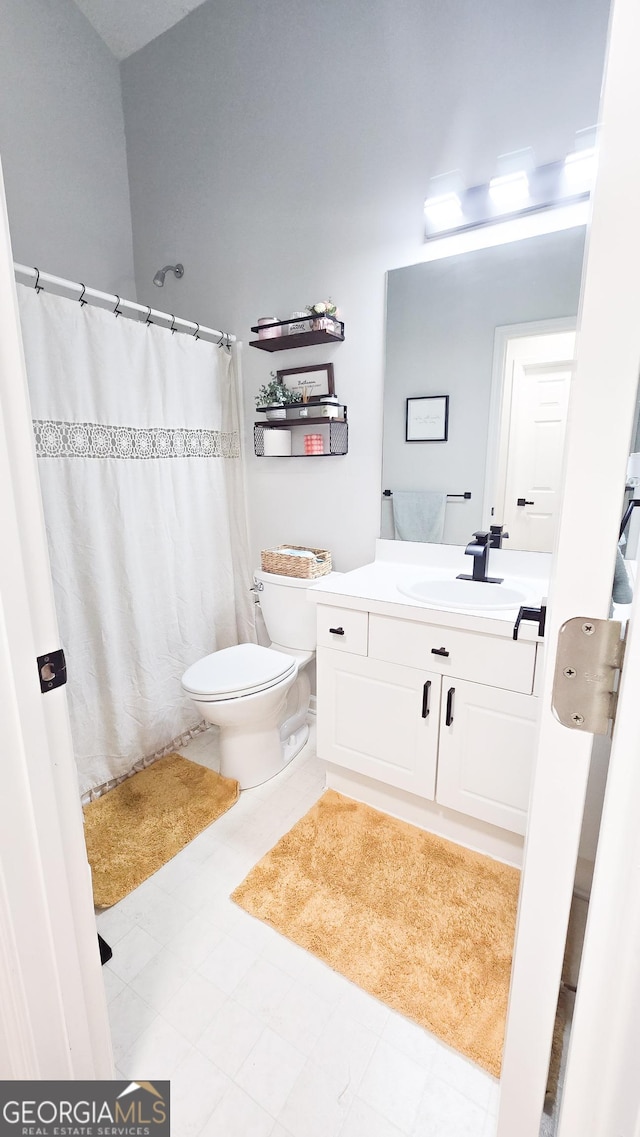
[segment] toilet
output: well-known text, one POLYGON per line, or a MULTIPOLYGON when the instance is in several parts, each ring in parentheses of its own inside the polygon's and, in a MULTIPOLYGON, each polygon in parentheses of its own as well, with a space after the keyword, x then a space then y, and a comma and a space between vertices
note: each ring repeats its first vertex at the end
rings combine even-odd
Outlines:
POLYGON ((254 584, 271 644, 268 648, 249 642, 214 652, 190 666, 182 677, 182 687, 206 721, 220 727, 221 774, 236 779, 242 790, 255 787, 272 778, 286 766, 304 746, 309 735, 308 716, 311 689, 306 665, 314 658, 316 645, 315 606, 306 598, 310 580, 255 571, 254 584))

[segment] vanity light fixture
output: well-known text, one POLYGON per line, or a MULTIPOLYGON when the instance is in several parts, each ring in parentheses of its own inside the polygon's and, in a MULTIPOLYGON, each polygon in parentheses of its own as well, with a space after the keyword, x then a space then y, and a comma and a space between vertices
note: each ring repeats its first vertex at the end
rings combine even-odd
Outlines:
POLYGON ((457 193, 451 192, 425 198, 424 206, 425 218, 435 231, 451 230, 464 221, 461 199, 457 193))
POLYGON ((503 174, 492 178, 489 183, 489 195, 493 204, 500 213, 508 213, 521 209, 530 201, 530 188, 527 173, 523 170, 503 174))
POLYGON ((567 155, 564 164, 564 179, 568 193, 573 194, 590 191, 595 178, 596 162, 596 151, 594 146, 584 149, 575 151, 567 155))

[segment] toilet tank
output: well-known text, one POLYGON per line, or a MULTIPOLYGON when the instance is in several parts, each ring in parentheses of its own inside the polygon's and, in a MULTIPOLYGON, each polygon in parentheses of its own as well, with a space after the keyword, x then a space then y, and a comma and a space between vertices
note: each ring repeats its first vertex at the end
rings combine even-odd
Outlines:
POLYGON ((316 605, 307 598, 307 589, 316 581, 272 574, 261 570, 254 573, 254 581, 263 587, 257 591, 267 631, 271 641, 281 646, 303 650, 316 651, 316 605))

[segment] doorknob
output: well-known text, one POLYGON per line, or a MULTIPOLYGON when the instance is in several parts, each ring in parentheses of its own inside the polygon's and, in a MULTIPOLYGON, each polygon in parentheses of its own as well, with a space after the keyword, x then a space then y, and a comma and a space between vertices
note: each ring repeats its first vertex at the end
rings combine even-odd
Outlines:
POLYGON ((534 505, 536 502, 527 500, 523 497, 519 497, 516 502, 517 506, 522 507, 529 505, 534 505))

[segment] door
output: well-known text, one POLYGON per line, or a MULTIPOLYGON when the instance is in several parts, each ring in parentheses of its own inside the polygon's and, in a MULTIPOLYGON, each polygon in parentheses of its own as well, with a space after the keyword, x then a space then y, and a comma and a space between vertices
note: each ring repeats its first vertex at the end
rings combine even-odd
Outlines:
POLYGON ((567 411, 575 345, 575 332, 562 332, 509 339, 505 356, 503 442, 505 454, 497 504, 498 514, 510 536, 510 547, 521 550, 550 552, 553 548, 558 519, 567 411))
POLYGON ((434 800, 437 756, 441 677, 437 674, 318 647, 318 701, 324 710, 318 721, 318 753, 325 760, 429 799, 434 800))
POLYGON ((109 1031, 79 799, 64 687, 41 694, 36 658, 59 647, 17 309, 9 233, 0 172, 0 518, 4 549, 0 564, 0 720, 3 726, 2 791, 0 795, 0 1078, 90 1079, 113 1077, 109 1031))
POLYGON ((535 697, 451 678, 444 681, 443 696, 443 716, 441 722, 436 797, 438 803, 519 834, 525 834, 534 748, 538 701, 535 697))
MULTIPOLYGON (((636 64, 640 35, 640 7, 635 0, 614 0, 601 118, 598 177, 594 193, 577 341, 576 370, 570 397, 562 504, 553 566, 546 638, 548 644, 540 700, 541 705, 502 1073, 497 1137, 538 1137, 547 1073, 592 746, 592 735, 561 726, 552 713, 552 686, 559 627, 575 615, 607 619, 640 365, 640 273, 640 222, 637 211, 640 188, 640 148, 630 146, 640 105, 640 70, 636 64)), ((573 1117, 561 1118, 560 1137, 587 1137, 616 1132, 606 1124, 598 1127, 593 1107, 581 1127, 573 1117)), ((596 1078, 578 1085, 577 1093, 587 1093, 592 1107, 600 1089, 596 1078)), ((600 1039, 582 1037, 586 1050, 602 1045, 600 1039)), ((628 740, 624 743, 626 760, 638 764, 628 740)), ((626 874, 624 862, 616 857, 620 874, 626 874)), ((627 711, 635 722, 637 712, 633 704, 627 711)), ((571 1049, 577 1045, 577 1020, 571 1049)), ((631 804, 638 814, 640 803, 635 798, 631 804)), ((616 1131, 628 1137, 634 1132, 630 1129, 616 1131)), ((567 1070, 566 1094, 571 1085, 567 1070)))

